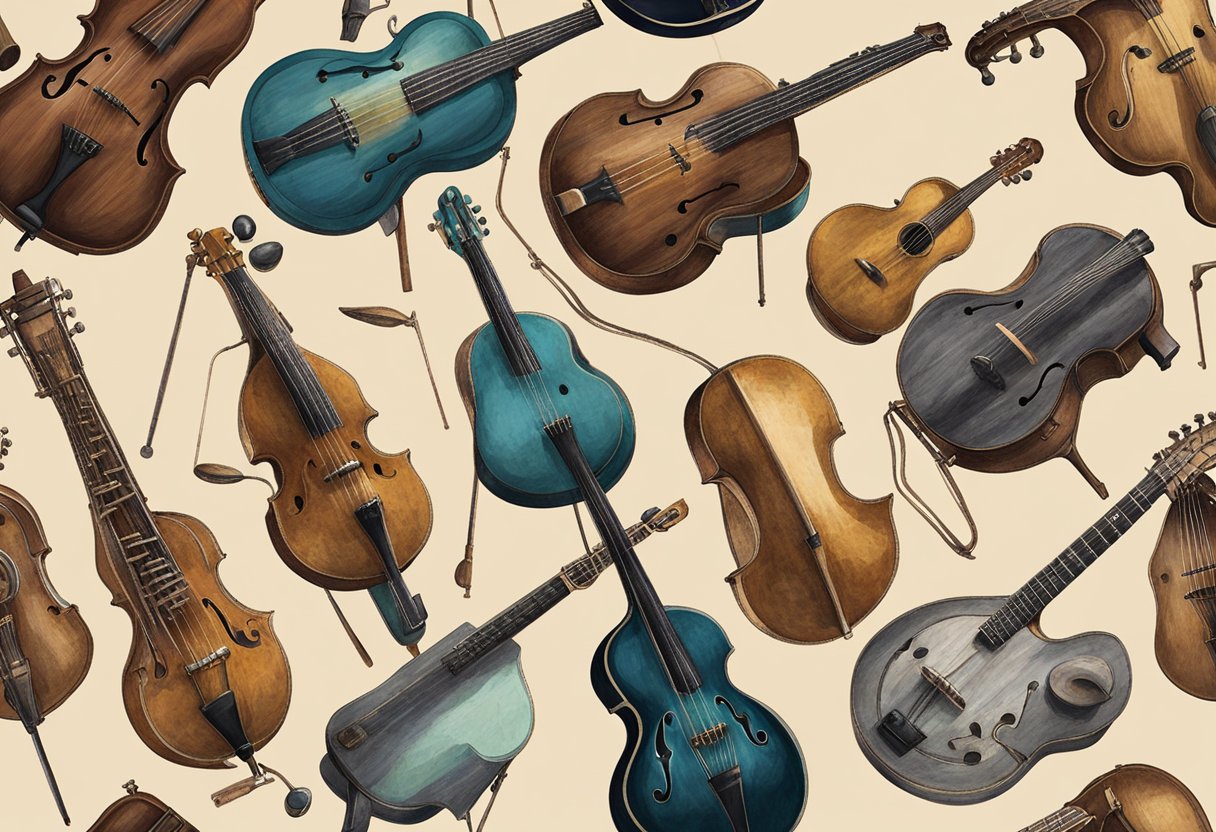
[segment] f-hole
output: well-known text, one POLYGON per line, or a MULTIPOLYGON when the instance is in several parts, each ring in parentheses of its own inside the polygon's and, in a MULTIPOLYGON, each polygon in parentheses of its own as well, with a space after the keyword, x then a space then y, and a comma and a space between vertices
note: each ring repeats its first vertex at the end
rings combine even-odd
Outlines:
POLYGON ((661 113, 656 116, 649 116, 639 119, 631 119, 629 113, 623 113, 619 118, 619 123, 623 126, 629 126, 653 121, 655 125, 661 125, 664 118, 689 110, 697 106, 702 100, 704 96, 704 92, 700 89, 696 89, 691 92, 692 102, 682 107, 661 113))
POLYGON ((673 724, 674 714, 668 711, 663 717, 656 732, 654 751, 662 767, 664 778, 664 789, 653 789, 653 799, 660 804, 669 801, 672 791, 672 780, 670 768, 672 753, 670 746, 666 743, 666 729, 673 724))
POLYGON ((363 178, 366 183, 370 183, 376 173, 394 164, 403 156, 411 152, 420 146, 423 140, 423 132, 419 130, 414 140, 403 150, 387 154, 385 164, 370 169, 366 171, 363 178))
POLYGON ((679 213, 686 214, 688 210, 689 205, 715 193, 730 189, 736 189, 740 187, 738 183, 732 182, 724 182, 716 187, 706 191, 692 198, 683 200, 678 204, 677 209, 679 213))
POLYGON ((1120 130, 1127 126, 1134 114, 1134 93, 1131 86, 1130 75, 1130 58, 1133 56, 1142 61, 1152 55, 1152 50, 1138 45, 1132 45, 1123 55, 1121 72, 1126 102, 1126 107, 1124 112, 1121 116, 1116 109, 1108 112, 1108 120, 1112 128, 1120 130))
POLYGON ((50 88, 58 79, 54 74, 49 75, 44 79, 41 89, 43 97, 50 100, 55 99, 65 94, 73 83, 79 83, 83 86, 89 86, 86 82, 77 78, 91 63, 98 55, 104 55, 103 61, 108 62, 113 59, 108 46, 95 51, 70 69, 63 79, 57 91, 51 93, 50 88))
POLYGON ((163 88, 163 98, 159 109, 138 143, 137 154, 137 161, 140 166, 148 166, 148 161, 145 156, 145 151, 154 133, 163 119, 171 96, 171 90, 166 82, 158 78, 150 85, 154 91, 158 86, 163 88))
POLYGON ((1014 309, 1021 309, 1025 301, 1020 299, 1016 301, 1006 301, 989 303, 972 306, 968 306, 963 309, 963 313, 969 316, 983 309, 993 307, 998 307, 1008 305, 1012 303, 1014 309))
POLYGON ((1019 405, 1024 407, 1030 403, 1039 393, 1042 390, 1048 375, 1053 371, 1057 369, 1063 369, 1064 365, 1057 362, 1050 365, 1044 369, 1036 389, 1028 396, 1020 397, 1018 401, 1019 405))
POLYGON ((899 244, 904 253, 913 256, 921 255, 929 249, 933 241, 933 235, 930 229, 921 222, 907 224, 901 230, 899 236, 899 244))
POLYGON ((750 741, 757 746, 763 746, 767 744, 768 740, 767 732, 763 730, 753 730, 750 718, 747 714, 738 712, 730 702, 720 695, 714 698, 714 703, 726 707, 735 721, 741 726, 750 741))
POLYGON ((203 607, 211 609, 233 642, 242 647, 252 649, 261 645, 260 632, 256 629, 250 629, 251 635, 247 635, 245 631, 241 629, 234 630, 220 609, 208 598, 202 598, 203 607))

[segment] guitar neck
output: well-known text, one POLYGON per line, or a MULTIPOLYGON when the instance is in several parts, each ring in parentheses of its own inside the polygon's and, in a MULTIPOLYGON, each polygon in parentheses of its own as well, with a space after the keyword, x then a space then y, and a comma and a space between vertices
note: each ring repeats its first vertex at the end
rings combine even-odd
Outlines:
POLYGON ((514 375, 520 377, 539 372, 542 368, 530 343, 520 324, 514 309, 492 262, 486 253, 481 239, 470 239, 463 242, 463 257, 470 270, 484 306, 514 375))
POLYGON ((983 194, 1003 178, 1009 165, 1004 165, 987 170, 973 180, 923 218, 922 222, 935 237, 940 234, 959 217, 983 194))
POLYGON ((1141 518, 1159 497, 1166 493, 1165 479, 1153 471, 1049 564, 1009 598, 1007 602, 980 627, 980 640, 992 649, 998 647, 1039 616, 1047 606, 1141 518))
POLYGON ((1084 810, 1074 807, 1066 807, 1028 826, 1022 828, 1019 832, 1078 832, 1095 819, 1084 810))
POLYGON ((802 81, 781 87, 741 106, 712 117, 689 128, 688 136, 699 138, 712 152, 720 152, 772 126, 807 112, 826 102, 932 52, 947 48, 949 39, 940 41, 932 36, 918 32, 884 46, 871 47, 834 64, 802 81))

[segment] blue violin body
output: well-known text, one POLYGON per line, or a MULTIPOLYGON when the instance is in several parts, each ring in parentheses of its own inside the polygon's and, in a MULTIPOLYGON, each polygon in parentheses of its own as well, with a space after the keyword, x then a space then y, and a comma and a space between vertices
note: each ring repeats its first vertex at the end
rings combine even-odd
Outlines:
POLYGON ((702 686, 692 695, 676 694, 650 640, 643 617, 635 610, 596 648, 591 669, 591 682, 602 704, 624 722, 628 741, 611 780, 609 803, 614 824, 620 832, 695 830, 699 832, 737 832, 708 782, 705 770, 692 749, 692 735, 724 724, 726 732, 702 751, 707 764, 738 765, 742 773, 748 832, 788 832, 798 824, 806 801, 806 769, 799 745, 784 722, 767 707, 738 690, 727 677, 726 662, 734 648, 716 621, 698 610, 666 606, 666 613, 701 676, 702 686))
POLYGON ((666 37, 694 37, 717 33, 744 20, 758 9, 763 0, 603 0, 604 5, 620 18, 631 26, 646 33, 666 37))
POLYGON ((457 355, 457 381, 473 424, 476 471, 481 482, 504 501, 527 507, 551 507, 569 505, 581 499, 574 478, 541 428, 533 391, 560 406, 577 423, 579 438, 598 481, 606 491, 616 484, 628 467, 635 447, 636 430, 632 408, 618 384, 587 362, 569 328, 551 317, 533 313, 520 313, 515 315, 542 368, 525 379, 514 375, 496 330, 489 322, 467 338, 457 355))
MULTIPOLYGON (((501 149, 514 125, 516 110, 515 79, 510 70, 495 75, 418 114, 411 111, 400 84, 408 76, 487 46, 491 39, 475 20, 452 12, 432 12, 413 20, 383 49, 370 53, 323 49, 300 52, 276 62, 256 80, 247 97, 242 116, 242 142, 251 177, 268 207, 285 222, 314 233, 348 234, 370 226, 394 207, 408 187, 425 173, 468 169, 489 159, 501 149), (264 140, 288 134, 307 120, 328 115, 339 105, 358 136, 357 144, 346 141, 293 158, 268 173, 264 140)), ((335 128, 317 127, 313 137, 323 137, 335 128)))

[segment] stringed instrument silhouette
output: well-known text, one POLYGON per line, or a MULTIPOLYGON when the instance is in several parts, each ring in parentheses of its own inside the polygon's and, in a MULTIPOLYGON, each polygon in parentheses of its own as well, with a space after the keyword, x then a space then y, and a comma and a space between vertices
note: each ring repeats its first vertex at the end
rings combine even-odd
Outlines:
POLYGON ((1165 771, 1148 765, 1133 764, 1119 766, 1095 779, 1063 808, 1020 830, 1020 832, 1213 832, 1202 808, 1192 792, 1181 782, 1165 771))
POLYGON ((605 6, 618 17, 636 29, 654 35, 679 38, 697 37, 717 33, 740 23, 759 9, 764 0, 603 0, 605 6))

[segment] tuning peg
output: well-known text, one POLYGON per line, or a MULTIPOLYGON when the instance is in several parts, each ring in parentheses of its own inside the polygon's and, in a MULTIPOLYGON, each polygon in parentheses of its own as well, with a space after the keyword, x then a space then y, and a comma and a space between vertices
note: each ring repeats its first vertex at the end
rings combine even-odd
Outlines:
POLYGON ((1033 174, 1031 170, 1024 170, 1021 174, 1022 179, 1027 181, 1031 179, 1033 174))
POLYGON ((482 206, 478 204, 473 205, 471 209, 473 214, 479 214, 482 210, 482 206))
POLYGON ((19 347, 14 346, 7 351, 7 355, 11 358, 14 358, 20 355, 20 351, 19 347))
POLYGON ((1189 423, 1185 423, 1180 426, 1181 431, 1184 436, 1188 436, 1192 432, 1193 428, 1189 423))
POLYGON ((73 318, 77 315, 77 311, 75 307, 68 307, 63 313, 64 318, 73 318))
POLYGON ((236 217, 232 223, 232 231, 240 242, 246 243, 253 239, 256 233, 256 224, 252 218, 243 214, 236 217))
POLYGON ((1205 417, 1203 413, 1198 413, 1194 415, 1194 420, 1199 427, 1203 426, 1205 422, 1205 417))
POLYGON ((64 300, 71 301, 74 296, 72 290, 67 289, 62 292, 61 297, 64 300))
POLYGON ((1178 431, 1171 430, 1167 434, 1169 438, 1175 442, 1179 441, 1182 438, 1178 431))
POLYGON ((478 224, 482 226, 486 226, 487 224, 487 218, 485 217, 479 217, 478 220, 478 224))
POLYGON ((1008 176, 1003 176, 1001 179, 1002 184, 1007 187, 1010 186, 1013 182, 1012 178, 1008 176))
POLYGON ((81 322, 78 322, 69 329, 69 335, 73 336, 84 333, 86 329, 85 325, 81 322))
POLYGON ((1216 422, 1216 411, 1208 411, 1207 414, 1207 418, 1212 421, 1216 422))
POLYGON ((1152 457, 1155 462, 1161 461, 1164 457, 1164 454, 1161 450, 1154 452, 1152 457))
POLYGON ((284 252, 283 247, 279 242, 267 242, 255 246, 248 255, 249 263, 257 270, 261 272, 267 272, 272 270, 280 264, 284 252))
POLYGON ((1011 51, 1008 57, 1011 63, 1015 64, 1020 63, 1023 57, 1018 48, 1018 46, 1015 42, 1011 47, 1011 51))
POLYGON ((428 223, 427 228, 428 232, 434 232, 438 230, 438 223, 428 223))
POLYGON ((465 196, 464 194, 464 201, 466 205, 471 205, 472 203, 472 198, 470 195, 466 194, 465 196))
POLYGON ((979 71, 981 75, 982 84, 986 86, 992 86, 996 80, 995 76, 987 66, 979 67, 979 71))
POLYGON ((1037 34, 1029 36, 1033 47, 1028 51, 1032 58, 1036 59, 1042 57, 1045 52, 1044 48, 1039 41, 1037 34))

